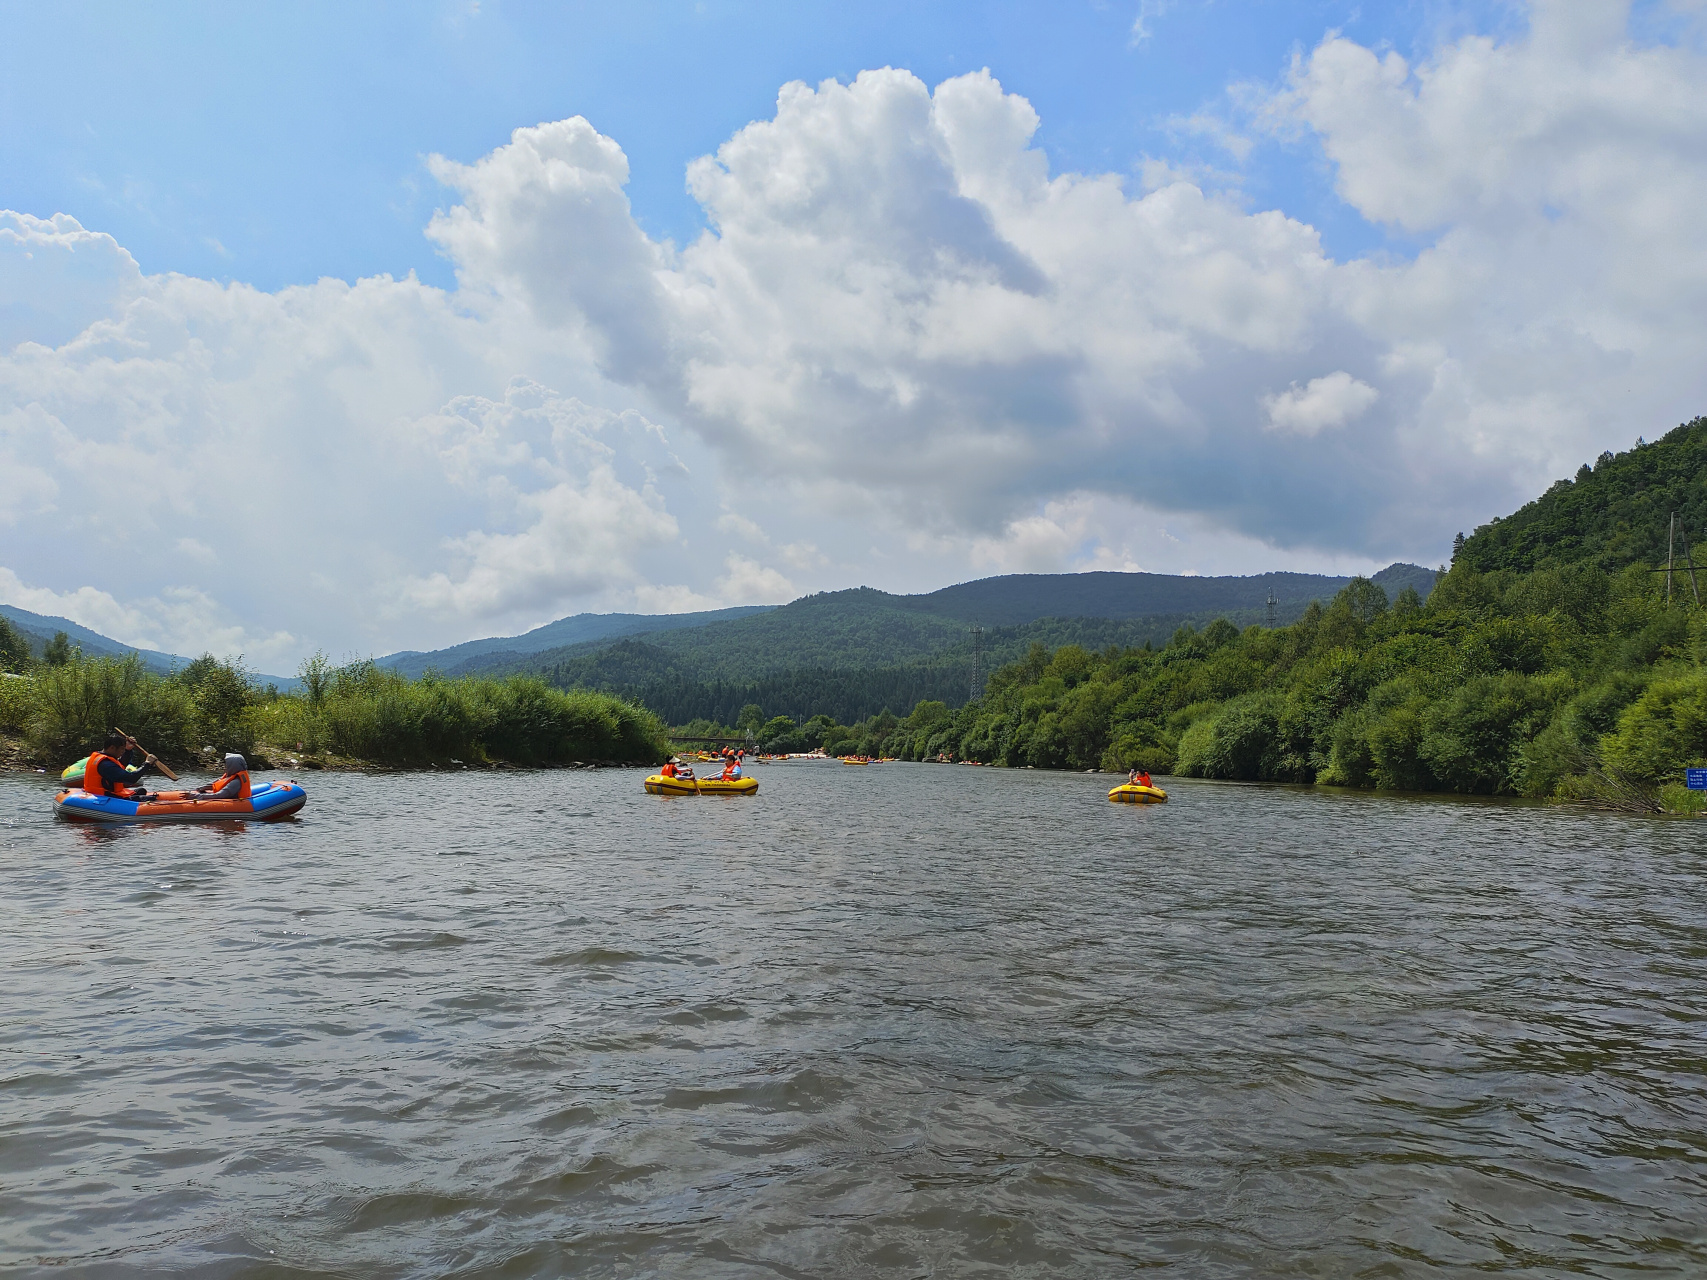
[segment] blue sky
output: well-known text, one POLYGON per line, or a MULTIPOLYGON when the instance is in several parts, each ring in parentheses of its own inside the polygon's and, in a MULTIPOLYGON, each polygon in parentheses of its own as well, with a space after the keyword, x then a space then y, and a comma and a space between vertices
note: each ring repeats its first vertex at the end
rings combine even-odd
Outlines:
MULTIPOLYGON (((514 127, 580 114, 626 149, 634 172, 629 191, 641 226, 685 244, 705 223, 684 185, 684 167, 751 121, 770 117, 783 82, 851 78, 864 68, 910 68, 928 84, 985 66, 1042 115, 1040 142, 1057 170, 1130 173, 1144 155, 1228 163, 1227 155, 1169 122, 1226 106, 1229 85, 1277 83, 1292 56, 1335 28, 1366 45, 1412 54, 1468 29, 1497 33, 1523 21, 1511 6, 1313 1, 1236 3, 1175 0, 1140 7, 1136 1, 968 4, 656 2, 594 4, 458 3, 305 3, 271 7, 169 3, 0 6, 8 35, 0 50, 0 204, 41 216, 63 211, 116 237, 148 272, 175 271, 275 288, 328 275, 351 279, 383 272, 449 285, 452 271, 420 234, 429 215, 447 199, 422 162, 431 152, 468 162, 506 141, 514 127)), ((1261 144, 1242 172, 1243 197, 1255 208, 1277 207, 1318 227, 1335 257, 1412 246, 1367 223, 1333 194, 1330 170, 1308 145, 1261 144)))

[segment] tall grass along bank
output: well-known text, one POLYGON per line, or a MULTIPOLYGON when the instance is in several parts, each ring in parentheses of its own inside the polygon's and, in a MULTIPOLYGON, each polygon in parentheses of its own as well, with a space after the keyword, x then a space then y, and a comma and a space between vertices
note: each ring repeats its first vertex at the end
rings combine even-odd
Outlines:
POLYGON ((288 694, 257 690, 240 665, 203 657, 172 676, 155 676, 134 656, 122 660, 77 658, 56 666, 37 665, 21 677, 0 679, 0 733, 12 741, 10 756, 44 767, 57 767, 85 753, 110 727, 121 727, 166 761, 178 764, 230 750, 258 756, 316 754, 355 762, 402 766, 503 763, 532 766, 613 761, 652 763, 668 756, 664 726, 652 712, 603 693, 556 690, 531 677, 410 680, 365 661, 334 669, 318 658, 303 666, 304 689, 288 694))

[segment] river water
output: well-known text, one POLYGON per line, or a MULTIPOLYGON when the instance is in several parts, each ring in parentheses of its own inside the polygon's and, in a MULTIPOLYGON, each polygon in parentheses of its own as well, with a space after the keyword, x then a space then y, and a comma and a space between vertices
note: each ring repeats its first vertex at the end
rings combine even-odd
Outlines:
POLYGON ((756 798, 646 797, 638 771, 312 776, 301 819, 274 826, 92 830, 52 821, 46 779, 0 778, 0 1270, 9 1276, 1106 1276, 1148 1270, 1189 1277, 1707 1274, 1707 824, 1594 816, 1540 807, 1171 781, 1168 806, 1110 806, 1107 777, 928 766, 759 765, 756 798))

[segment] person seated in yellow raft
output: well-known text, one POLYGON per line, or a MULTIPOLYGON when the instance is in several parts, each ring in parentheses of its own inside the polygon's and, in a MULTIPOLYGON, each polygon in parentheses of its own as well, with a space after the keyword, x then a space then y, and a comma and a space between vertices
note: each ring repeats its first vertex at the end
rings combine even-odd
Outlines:
POLYGON ((725 757, 723 770, 719 780, 726 781, 738 780, 743 776, 739 757, 733 753, 725 757))
POLYGON ((1129 772, 1129 784, 1148 788, 1153 786, 1149 773, 1140 767, 1135 767, 1129 772))
POLYGON ((691 767, 684 764, 680 764, 673 758, 664 764, 660 772, 662 777, 671 777, 680 778, 686 781, 693 781, 695 776, 691 767))

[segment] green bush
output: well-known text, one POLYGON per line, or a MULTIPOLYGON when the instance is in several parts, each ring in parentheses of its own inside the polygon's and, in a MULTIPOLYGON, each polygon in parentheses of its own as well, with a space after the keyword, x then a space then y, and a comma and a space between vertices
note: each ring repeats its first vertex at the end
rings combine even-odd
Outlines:
POLYGON ((255 747, 254 724, 250 711, 261 701, 240 661, 222 662, 205 653, 171 678, 189 691, 196 710, 194 733, 202 746, 210 746, 219 754, 229 751, 251 754, 255 747))
POLYGON ((1521 783, 1522 747, 1546 726, 1561 691, 1555 682, 1507 671, 1498 675, 1477 676, 1465 681, 1447 699, 1430 705, 1423 718, 1423 734, 1418 754, 1431 773, 1449 790, 1467 793, 1497 794, 1517 791, 1521 783))
POLYGON ((284 747, 394 765, 497 760, 529 765, 608 760, 660 761, 669 755, 665 727, 649 712, 602 693, 556 690, 531 677, 447 679, 430 674, 414 681, 365 661, 326 672, 302 693, 286 695, 249 709, 247 724, 264 741, 284 747))
POLYGON ((33 678, 35 703, 27 735, 32 751, 49 763, 68 763, 99 744, 105 733, 116 726, 135 737, 144 747, 170 763, 188 762, 195 752, 194 734, 198 714, 189 690, 177 682, 148 673, 136 654, 120 659, 87 660, 76 656, 58 665, 41 667, 33 678))
POLYGON ((1707 764, 1707 672, 1693 671, 1686 675, 1656 681, 1620 714, 1616 730, 1601 740, 1601 753, 1607 764, 1629 776, 1649 782, 1676 780, 1686 766, 1707 764))
POLYGON ((1658 790, 1658 800, 1668 812, 1700 817, 1707 814, 1707 791, 1690 790, 1682 782, 1672 782, 1664 785, 1658 790))
POLYGON ((33 678, 0 676, 0 733, 12 735, 22 735, 28 730, 35 706, 35 684, 33 678))

